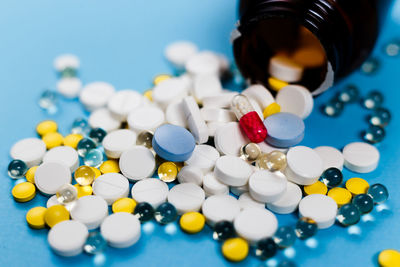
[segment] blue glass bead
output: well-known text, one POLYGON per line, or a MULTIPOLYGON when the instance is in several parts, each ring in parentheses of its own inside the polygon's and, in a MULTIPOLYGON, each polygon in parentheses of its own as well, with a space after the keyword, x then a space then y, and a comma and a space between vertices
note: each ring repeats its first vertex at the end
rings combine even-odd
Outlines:
POLYGON ((330 101, 322 107, 322 112, 326 115, 330 117, 336 117, 340 115, 342 113, 344 106, 343 102, 342 102, 337 99, 334 99, 330 101))
POLYGON ((281 248, 285 248, 289 247, 293 245, 296 239, 296 235, 295 231, 292 227, 288 226, 282 226, 278 228, 273 238, 276 244, 281 248))
POLYGON ((98 167, 102 164, 103 160, 103 152, 98 149, 92 149, 85 155, 84 160, 84 164, 88 166, 97 168, 98 167))
POLYGON ((357 101, 359 97, 359 91, 357 87, 353 85, 347 85, 338 95, 337 97, 339 101, 346 103, 349 103, 357 101))
POLYGON ((134 210, 134 214, 136 215, 141 222, 145 222, 151 220, 154 216, 154 209, 151 204, 150 204, 146 202, 141 202, 137 204, 134 210))
POLYGON ((103 252, 107 246, 107 242, 99 232, 90 232, 85 243, 83 248, 86 253, 91 254, 97 254, 103 252))
POLYGON ((38 101, 39 106, 50 114, 55 114, 58 110, 57 101, 58 103, 58 94, 55 92, 50 90, 46 90, 45 91, 44 90, 40 96, 39 101, 39 103, 38 101))
POLYGON ((177 219, 177 211, 175 207, 170 203, 166 202, 157 207, 154 216, 156 220, 156 221, 162 224, 167 224, 173 222, 177 219))
POLYGON ((309 238, 313 236, 317 233, 318 228, 317 224, 313 219, 306 217, 302 217, 297 221, 295 231, 296 234, 299 239, 304 240, 309 238))
POLYGON ((364 141, 368 142, 373 144, 381 142, 384 139, 385 135, 385 131, 382 127, 378 126, 371 126, 361 134, 364 141))
POLYGON ((370 124, 377 126, 384 127, 389 123, 391 119, 391 115, 389 111, 389 110, 380 107, 380 108, 375 109, 371 115, 369 116, 369 120, 370 124))
POLYGON ((384 202, 388 199, 389 195, 387 188, 384 185, 380 184, 374 184, 369 187, 367 194, 371 196, 375 204, 380 204, 384 202))
POLYGON ((77 146, 77 150, 78 154, 82 157, 85 157, 89 152, 91 150, 96 148, 96 144, 92 139, 88 138, 84 138, 80 140, 77 146))
POLYGON ((369 58, 361 65, 361 69, 363 73, 370 75, 375 73, 379 68, 380 64, 379 60, 375 58, 369 58))
POLYGON ((99 145, 101 144, 104 138, 107 134, 107 133, 104 129, 100 128, 94 128, 96 129, 92 129, 89 134, 89 137, 99 145))
POLYGON ((232 223, 232 222, 227 221, 223 220, 225 221, 220 221, 215 224, 214 226, 213 239, 218 240, 225 240, 229 238, 234 237, 235 233, 234 227, 232 223))
POLYGON ((398 56, 400 53, 400 40, 394 40, 386 44, 384 48, 384 53, 385 51, 386 55, 393 57, 398 56))
POLYGON ((364 98, 362 103, 365 108, 370 109, 375 109, 381 106, 384 100, 383 94, 377 91, 370 91, 372 92, 368 93, 366 97, 364 98))
POLYGON ((346 204, 339 208, 337 215, 337 220, 344 226, 354 225, 355 224, 359 222, 361 215, 361 214, 358 208, 354 204, 350 203, 351 204, 346 204))
POLYGON ((231 74, 233 83, 237 86, 245 88, 244 87, 246 86, 246 82, 244 78, 240 72, 240 71, 235 64, 231 64, 230 69, 231 74))
POLYGON ((276 254, 278 247, 277 245, 272 238, 263 238, 265 239, 261 239, 257 244, 256 248, 255 253, 257 257, 263 260, 265 260, 272 257, 276 254))
POLYGON ((80 134, 85 135, 90 132, 90 127, 88 121, 84 118, 76 118, 72 124, 71 132, 75 134, 80 134))
POLYGON ((284 260, 280 262, 277 266, 278 267, 296 267, 296 264, 292 261, 286 260, 284 260))
POLYGON ((367 194, 359 194, 355 196, 354 195, 352 202, 359 210, 362 214, 368 213, 371 212, 374 206, 374 204, 373 200, 371 196, 367 194))
POLYGON ((28 170, 28 167, 24 161, 18 160, 13 160, 9 163, 8 168, 8 174, 11 178, 16 179, 23 178, 28 170))
POLYGON ((77 75, 77 70, 74 68, 68 67, 66 68, 60 72, 61 79, 62 78, 67 78, 76 77, 77 75))
POLYGON ((332 167, 327 169, 323 172, 323 173, 320 178, 320 181, 324 183, 328 188, 331 188, 339 186, 342 182, 343 180, 343 176, 342 172, 338 169, 334 167, 332 167))

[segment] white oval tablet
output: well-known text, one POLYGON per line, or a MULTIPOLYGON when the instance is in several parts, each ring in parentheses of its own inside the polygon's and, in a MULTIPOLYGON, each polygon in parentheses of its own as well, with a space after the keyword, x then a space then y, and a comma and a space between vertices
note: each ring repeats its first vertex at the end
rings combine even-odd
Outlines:
POLYGON ((251 197, 251 196, 249 192, 245 192, 241 194, 238 199, 241 209, 243 209, 253 207, 258 208, 265 209, 265 203, 260 202, 251 197))
POLYGON ((200 109, 200 110, 202 117, 206 122, 224 122, 222 123, 230 122, 238 120, 237 119, 235 115, 231 110, 219 108, 214 108, 204 107, 200 109))
POLYGON ((302 191, 299 186, 293 183, 287 181, 287 185, 285 193, 277 200, 273 202, 267 204, 267 208, 276 213, 283 214, 288 214, 293 212, 297 209, 298 205, 302 198, 302 191))
POLYGON ((51 195, 55 194, 60 187, 65 184, 70 183, 72 178, 70 169, 64 164, 60 162, 45 162, 40 165, 37 169, 35 173, 35 184, 39 191, 45 194, 51 195))
POLYGON ((128 196, 129 192, 129 183, 127 179, 122 175, 118 173, 107 173, 98 177, 94 182, 92 186, 93 190, 93 194, 102 197, 106 201, 108 205, 110 205, 119 198, 123 198, 128 196))
POLYGON ((197 185, 193 183, 184 183, 173 186, 168 194, 168 202, 174 205, 180 215, 181 214, 191 211, 199 211, 205 199, 205 194, 202 188, 197 185))
POLYGON ((80 222, 86 225, 89 230, 96 229, 108 215, 108 206, 106 201, 102 197, 91 195, 87 196, 84 196, 78 199, 75 204, 73 208, 71 209, 70 214, 72 219, 80 222))
POLYGON ((229 195, 215 195, 207 198, 204 202, 202 206, 202 213, 206 218, 208 224, 212 226, 216 223, 223 220, 232 222, 237 215, 238 215, 240 211, 240 207, 237 199, 229 195))
POLYGON ((131 190, 132 198, 136 200, 136 202, 146 202, 152 205, 156 209, 160 205, 165 202, 166 202, 168 194, 169 189, 166 183, 158 179, 154 178, 148 178, 139 181, 134 184, 131 190))
POLYGON ((91 128, 101 128, 107 132, 110 132, 116 130, 121 127, 121 122, 115 118, 114 118, 110 112, 107 108, 101 108, 94 111, 90 114, 89 119, 88 121, 91 128))
POLYGON ((322 229, 330 227, 334 224, 337 213, 337 205, 335 201, 330 197, 325 195, 319 194, 312 194, 305 197, 300 201, 299 206, 299 212, 302 217, 308 217, 314 220, 318 224, 318 228, 322 229))
POLYGON ((287 182, 286 178, 275 173, 264 170, 260 170, 255 172, 250 176, 249 181, 249 191, 251 196, 256 200, 260 202, 267 203, 273 202, 277 200, 282 196, 283 196, 286 190, 287 182))
POLYGON ((301 80, 303 73, 303 67, 300 65, 294 62, 289 58, 286 55, 278 54, 270 58, 269 63, 268 71, 271 76, 283 81, 290 83, 292 82, 296 82, 300 80, 301 80))
POLYGON ((248 183, 244 184, 246 185, 240 186, 230 186, 230 192, 235 195, 238 196, 239 196, 246 192, 250 192, 249 191, 248 183))
POLYGON ((226 185, 218 181, 212 172, 211 172, 207 174, 206 174, 203 179, 203 188, 205 193, 207 197, 212 195, 227 194, 229 193, 229 187, 226 185))
POLYGON ((137 137, 136 133, 130 130, 126 129, 120 129, 107 134, 103 140, 102 145, 103 143, 104 151, 108 158, 115 158, 113 159, 119 158, 123 152, 128 150, 132 148, 136 145, 136 137, 137 137))
POLYGON ((380 155, 379 151, 372 145, 362 142, 354 142, 347 145, 343 148, 344 166, 350 170, 356 172, 361 173, 365 173, 372 172, 378 166, 380 155))
POLYGON ((199 168, 205 173, 212 171, 215 165, 216 160, 220 157, 220 155, 218 151, 213 147, 209 145, 196 145, 191 157, 187 160, 184 163, 190 166, 195 166, 199 168))
POLYGON ((23 161, 27 164, 29 168, 41 164, 42 159, 46 152, 46 145, 41 139, 35 138, 27 138, 19 141, 15 143, 12 147, 10 151, 10 156, 14 159, 18 159, 23 161))
POLYGON ((238 235, 247 240, 251 245, 255 243, 264 238, 270 237, 276 232, 278 225, 277 219, 274 214, 269 211, 265 209, 255 208, 245 208, 238 214, 234 220, 234 227, 238 235))
POLYGON ((48 242, 53 251, 59 255, 66 257, 75 256, 79 254, 83 251, 83 247, 89 234, 87 227, 82 223, 78 221, 72 220, 66 220, 68 221, 63 221, 57 224, 51 228, 48 234, 48 242))
POLYGON ((71 172, 75 172, 75 171, 79 166, 79 157, 77 151, 71 147, 67 146, 58 146, 60 147, 55 147, 46 152, 46 153, 43 158, 43 162, 60 162, 68 166, 71 172))
POLYGON ((107 106, 113 117, 121 121, 126 121, 128 114, 137 108, 144 104, 143 95, 133 90, 125 89, 127 90, 122 90, 117 92, 112 96, 108 102, 107 106))
POLYGON ((131 246, 137 242, 140 238, 141 234, 141 226, 139 221, 137 217, 132 214, 124 212, 120 212, 109 215, 103 222, 100 227, 100 231, 102 236, 106 239, 109 245, 116 248, 125 248, 131 246))
POLYGON ((80 63, 79 59, 76 55, 70 54, 63 54, 59 56, 57 56, 54 60, 53 65, 56 70, 60 72, 68 68, 78 69, 80 65, 80 63))
POLYGON ((215 133, 214 140, 216 149, 221 153, 226 155, 239 156, 240 148, 244 145, 250 142, 246 136, 241 132, 240 127, 238 122, 230 122, 218 128, 215 133))
POLYGON ((192 75, 201 75, 205 74, 218 75, 219 73, 219 67, 220 67, 218 58, 213 52, 207 51, 203 51, 192 56, 186 61, 185 66, 187 72, 192 75))
POLYGON ((184 67, 189 58, 196 54, 198 50, 197 46, 193 43, 188 41, 177 41, 168 45, 165 50, 164 54, 167 60, 177 67, 180 68, 184 67))
POLYGON ((161 107, 164 109, 168 106, 168 104, 174 101, 179 101, 187 95, 187 86, 184 80, 177 78, 171 78, 162 81, 156 85, 153 89, 152 93, 152 97, 153 101, 157 103, 161 107))
POLYGON ((196 99, 201 102, 206 97, 217 95, 221 93, 222 91, 222 86, 218 73, 214 74, 206 74, 196 75, 193 80, 193 90, 192 92, 196 99))
POLYGON ((178 172, 178 176, 177 176, 179 183, 193 183, 197 185, 201 186, 203 182, 203 173, 201 169, 196 166, 188 165, 186 166, 185 166, 178 172))
POLYGON ((343 170, 344 158, 341 152, 337 149, 333 147, 329 146, 320 146, 313 149, 318 153, 318 154, 321 158, 323 162, 324 170, 325 170, 332 167, 338 168, 339 170, 343 170))
POLYGON ((178 101, 180 102, 174 102, 169 104, 166 110, 165 116, 166 120, 167 123, 187 128, 187 122, 183 109, 182 105, 182 101, 178 101))
POLYGON ((48 199, 46 203, 46 207, 49 208, 55 205, 59 205, 60 204, 57 199, 57 197, 58 196, 54 195, 52 196, 48 199))
POLYGON ((234 186, 239 186, 247 184, 249 178, 253 171, 252 167, 247 163, 239 157, 229 156, 221 156, 216 162, 214 170, 214 174, 218 180, 227 185, 234 186))
POLYGON ((313 98, 311 94, 305 87, 298 85, 289 85, 282 88, 278 93, 276 97, 276 102, 281 106, 281 112, 286 112, 294 114, 298 116, 303 119, 304 119, 310 115, 313 108, 313 98))
POLYGON ((63 78, 58 81, 56 85, 57 89, 58 92, 62 95, 67 98, 74 98, 78 96, 80 91, 82 87, 82 83, 80 79, 75 77, 69 77, 67 78, 63 78))
POLYGON ((154 130, 160 126, 165 120, 164 112, 161 109, 154 106, 142 106, 132 111, 128 116, 127 121, 130 129, 132 129, 138 133, 146 130, 154 132, 154 130))
POLYGON ((202 103, 203 101, 203 107, 212 108, 230 108, 232 99, 236 94, 237 96, 237 92, 225 91, 224 91, 219 94, 214 96, 204 97, 202 103))
POLYGON ((93 82, 88 84, 84 87, 80 93, 80 97, 79 98, 80 102, 84 105, 87 110, 91 111, 105 106, 109 100, 115 92, 115 88, 111 84, 104 82, 93 82))
POLYGON ((133 181, 144 179, 152 176, 154 172, 156 167, 156 163, 155 158, 152 152, 147 148, 143 146, 135 146, 130 149, 122 153, 119 162, 119 166, 122 174, 130 180, 133 181))
POLYGON ((253 85, 252 85, 244 90, 242 93, 244 95, 251 99, 253 99, 260 107, 263 110, 275 101, 275 100, 271 93, 264 86, 257 84, 253 85))

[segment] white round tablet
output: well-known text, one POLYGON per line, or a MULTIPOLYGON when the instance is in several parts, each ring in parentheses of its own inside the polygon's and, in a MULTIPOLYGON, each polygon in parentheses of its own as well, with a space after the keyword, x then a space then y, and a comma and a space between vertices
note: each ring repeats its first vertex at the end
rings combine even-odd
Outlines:
POLYGON ((250 192, 245 192, 241 194, 238 199, 241 209, 243 209, 253 207, 258 208, 265 209, 265 203, 260 202, 251 197, 252 196, 248 193, 250 192))
POLYGON ((112 158, 116 159, 120 157, 123 152, 128 150, 136 146, 136 140, 137 134, 134 132, 130 130, 126 129, 120 129, 107 134, 103 140, 102 144, 104 148, 105 154, 106 154, 108 158, 112 158))
POLYGON ((127 120, 129 127, 138 133, 142 131, 148 130, 149 131, 153 131, 161 125, 165 120, 164 112, 161 109, 154 106, 142 106, 132 111, 128 116, 127 120))
POLYGON ((305 87, 298 85, 289 85, 282 88, 278 93, 276 97, 276 102, 281 106, 281 112, 286 112, 294 114, 298 116, 303 119, 304 119, 310 115, 313 108, 313 98, 311 94, 305 87))
POLYGON ((193 183, 197 185, 201 186, 203 182, 203 174, 202 170, 198 167, 197 166, 187 165, 188 166, 184 166, 178 173, 178 176, 177 176, 179 183, 193 183))
POLYGON ((314 220, 318 224, 318 228, 322 229, 330 227, 334 224, 337 213, 338 208, 336 202, 330 197, 325 195, 319 194, 313 194, 305 197, 300 201, 299 206, 299 212, 302 217, 308 217, 314 220))
POLYGON ((109 100, 115 92, 115 88, 111 84, 104 82, 93 82, 88 84, 84 87, 80 93, 80 102, 84 105, 87 110, 91 111, 105 106, 109 100))
POLYGON ((159 179, 153 178, 149 178, 138 181, 134 184, 131 190, 132 198, 136 200, 136 202, 147 202, 152 205, 156 209, 160 205, 165 202, 166 202, 169 190, 167 184, 159 179))
POLYGON ((237 119, 235 115, 231 110, 219 108, 208 107, 204 107, 200 109, 200 110, 202 117, 206 122, 223 122, 223 123, 236 121, 237 119))
POLYGON ((205 194, 202 188, 197 185, 193 183, 184 183, 173 186, 168 194, 168 202, 174 205, 180 215, 181 214, 191 211, 199 211, 205 199, 205 194))
POLYGON ((117 199, 127 197, 129 193, 129 183, 127 179, 122 175, 118 173, 107 173, 98 177, 94 182, 92 186, 93 190, 93 194, 101 197, 106 201, 109 206, 117 199))
POLYGON ((204 97, 202 103, 203 101, 203 107, 212 108, 230 108, 232 99, 236 94, 237 96, 237 92, 225 91, 224 91, 219 94, 214 96, 212 96, 204 97))
POLYGON ((300 185, 309 185, 315 183, 324 171, 322 159, 320 157, 314 150, 308 147, 302 146, 297 146, 289 149, 287 156, 287 166, 284 172, 288 180, 300 185))
POLYGON ((201 102, 206 97, 217 95, 221 93, 222 91, 222 86, 218 73, 214 74, 205 74, 197 75, 194 77, 193 84, 193 88, 192 92, 196 99, 201 102))
POLYGON ((100 227, 100 231, 102 236, 107 240, 109 245, 116 248, 125 248, 131 246, 137 242, 140 238, 141 234, 141 226, 139 221, 137 217, 132 214, 124 212, 120 212, 109 215, 103 222, 100 227))
POLYGON ((152 152, 147 148, 143 146, 135 146, 130 149, 123 152, 121 155, 119 162, 119 166, 122 174, 130 180, 133 181, 144 179, 152 176, 154 172, 156 167, 156 163, 155 158, 152 152))
POLYGON ((166 121, 167 123, 187 128, 187 122, 183 109, 182 105, 182 101, 178 101, 180 102, 173 102, 169 104, 166 110, 165 115, 166 121))
POLYGON ((298 205, 302 198, 302 191, 299 186, 293 183, 287 181, 287 185, 285 193, 277 200, 273 202, 267 204, 267 208, 276 213, 283 214, 288 214, 293 212, 297 209, 298 205))
POLYGON ((64 164, 60 162, 45 162, 40 165, 37 169, 35 173, 35 184, 39 191, 45 194, 50 195, 55 194, 60 187, 65 184, 70 183, 72 178, 70 169, 64 164))
POLYGON ((125 121, 129 113, 135 109, 143 105, 144 103, 143 95, 133 90, 128 89, 122 90, 115 93, 109 100, 107 106, 113 117, 121 121, 125 121))
POLYGON ((242 133, 238 122, 230 122, 218 128, 215 133, 214 140, 216 149, 221 153, 226 155, 239 156, 240 148, 244 145, 250 142, 246 136, 242 133))
POLYGON ((324 170, 333 167, 337 168, 341 170, 343 169, 344 159, 342 153, 337 149, 333 147, 329 146, 320 146, 313 149, 318 153, 318 154, 321 158, 323 162, 324 170))
POLYGON ((60 147, 55 147, 46 152, 46 153, 43 158, 43 162, 60 162, 64 164, 69 167, 71 173, 76 171, 75 170, 79 167, 79 157, 77 151, 71 147, 67 146, 58 146, 60 147))
POLYGON ((116 130, 120 128, 121 122, 115 118, 114 118, 110 112, 107 108, 101 108, 94 111, 90 114, 89 119, 88 121, 91 128, 101 128, 105 130, 106 132, 110 132, 116 130))
POLYGON ((212 172, 211 172, 207 174, 206 174, 203 179, 203 188, 205 193, 207 197, 212 195, 227 194, 229 193, 229 187, 226 185, 218 181, 212 172))
POLYGON ((234 186, 241 186, 247 184, 249 178, 253 171, 252 167, 246 162, 239 157, 229 156, 221 156, 216 162, 214 170, 214 174, 219 181, 227 185, 234 186))
POLYGON ((57 224, 51 228, 48 234, 48 242, 53 251, 59 255, 66 257, 75 256, 79 254, 83 251, 83 247, 89 234, 87 227, 82 223, 78 221, 72 220, 66 220, 68 221, 63 221, 57 224))
POLYGON ((58 196, 54 195, 49 198, 48 199, 46 203, 46 207, 49 208, 55 205, 59 205, 60 204, 57 199, 57 197, 58 196))
POLYGON ((371 172, 376 169, 378 165, 380 157, 379 151, 372 145, 362 142, 354 142, 347 145, 343 148, 344 166, 350 170, 355 172, 362 173, 366 173, 371 172))
POLYGON ((216 223, 224 220, 232 222, 237 215, 239 214, 240 210, 240 206, 237 199, 229 195, 215 195, 207 198, 204 202, 202 206, 202 213, 206 218, 208 224, 212 226, 216 223))
POLYGON ((215 165, 216 160, 220 157, 220 155, 218 151, 213 147, 209 145, 196 145, 191 157, 187 160, 184 163, 190 166, 195 166, 199 168, 205 173, 212 171, 215 165))
POLYGON ((185 66, 187 72, 192 75, 201 75, 205 74, 218 75, 219 73, 219 67, 220 67, 218 58, 213 52, 207 51, 203 51, 192 56, 186 61, 185 66))
POLYGON ((63 54, 56 57, 53 63, 54 68, 58 71, 60 72, 68 68, 78 69, 80 65, 80 63, 79 59, 76 55, 70 54, 63 54))
POLYGON ((161 107, 164 109, 168 106, 168 104, 174 101, 179 101, 183 99, 187 94, 187 85, 185 81, 179 78, 171 78, 163 81, 158 84, 153 88, 152 97, 153 101, 157 103, 161 107))
POLYGON ((255 208, 252 207, 243 209, 234 219, 234 227, 238 235, 245 239, 252 245, 264 238, 270 237, 276 232, 278 225, 277 219, 274 214, 269 211, 265 209, 255 208))
POLYGON ((252 85, 244 90, 242 93, 244 95, 251 99, 253 99, 259 106, 262 110, 263 110, 275 101, 275 100, 271 93, 264 86, 257 84, 253 85, 252 85))
POLYGON ((275 173, 264 170, 260 170, 255 172, 250 176, 249 183, 249 191, 251 196, 256 200, 260 202, 267 203, 273 202, 283 196, 286 190, 287 182, 286 178, 275 173))
POLYGON ((23 161, 27 164, 29 168, 41 163, 42 159, 46 152, 46 146, 44 142, 40 139, 36 138, 27 138, 19 141, 15 143, 12 147, 10 151, 10 156, 14 159, 19 159, 23 161))
POLYGON ((67 78, 63 78, 58 81, 56 87, 57 87, 57 91, 62 95, 67 98, 74 98, 78 96, 80 91, 82 87, 82 83, 80 79, 75 77, 69 77, 67 78))
POLYGON ((289 83, 294 82, 301 80, 303 73, 303 66, 300 65, 294 62, 289 58, 286 55, 278 54, 270 58, 269 63, 268 71, 270 75, 278 79, 289 83))
POLYGON ((72 219, 80 222, 86 225, 89 230, 96 229, 108 215, 108 206, 106 201, 102 197, 91 195, 87 195, 89 196, 84 196, 78 199, 73 207, 70 212, 72 219))
POLYGON ((247 182, 245 185, 241 186, 230 186, 230 192, 235 195, 238 196, 239 196, 246 192, 249 192, 249 187, 247 182))
POLYGON ((189 58, 196 54, 198 50, 197 46, 193 43, 188 41, 177 41, 168 45, 165 50, 164 53, 167 60, 177 67, 180 68, 184 67, 185 63, 187 62, 189 58))

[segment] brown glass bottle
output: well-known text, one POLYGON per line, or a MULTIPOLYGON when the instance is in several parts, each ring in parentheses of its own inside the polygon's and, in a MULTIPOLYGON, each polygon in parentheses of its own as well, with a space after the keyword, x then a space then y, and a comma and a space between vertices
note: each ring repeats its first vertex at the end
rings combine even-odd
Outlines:
POLYGON ((269 59, 277 53, 285 52, 292 55, 306 43, 313 43, 312 46, 316 48, 317 57, 324 60, 324 64, 307 68, 299 82, 315 94, 321 93, 332 85, 333 81, 347 75, 358 67, 367 58, 373 47, 378 34, 380 15, 384 13, 378 9, 384 9, 392 1, 388 0, 241 0, 239 6, 239 21, 236 29, 232 35, 234 57, 239 68, 244 77, 252 83, 261 83, 267 86, 269 59))

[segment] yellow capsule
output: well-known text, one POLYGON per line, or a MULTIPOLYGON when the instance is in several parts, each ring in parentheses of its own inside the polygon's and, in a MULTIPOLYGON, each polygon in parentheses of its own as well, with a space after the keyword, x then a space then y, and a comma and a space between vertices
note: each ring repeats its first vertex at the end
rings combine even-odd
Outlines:
POLYGON ((45 222, 44 217, 47 210, 47 208, 43 207, 34 207, 27 212, 26 216, 26 220, 29 226, 34 229, 41 229, 45 227, 45 222))
POLYGON ((339 187, 336 187, 329 190, 327 195, 332 198, 334 199, 338 206, 339 207, 340 207, 346 204, 350 203, 350 202, 352 198, 352 194, 347 189, 339 187))
POLYGON ((36 190, 35 185, 29 182, 23 182, 14 186, 12 190, 12 194, 15 200, 19 202, 25 202, 29 201, 34 198, 36 194, 36 190))
POLYGON ((47 209, 47 210, 44 216, 44 219, 46 223, 50 228, 62 221, 70 220, 69 219, 69 213, 67 209, 62 205, 54 205, 47 209))
POLYGON ((354 195, 363 194, 367 193, 369 186, 368 182, 365 180, 361 178, 355 177, 356 178, 352 178, 347 181, 346 182, 345 187, 354 195))
POLYGON ((108 173, 116 173, 120 172, 119 163, 117 160, 107 160, 102 163, 99 168, 101 173, 103 174, 108 173))
POLYGON ((36 127, 36 129, 37 133, 41 136, 43 136, 49 133, 52 133, 57 132, 58 127, 57 123, 51 120, 47 120, 40 122, 36 127))
POLYGON ((388 249, 380 252, 378 258, 378 262, 381 267, 400 267, 400 252, 396 250, 392 249, 388 249))
POLYGON ((92 195, 93 191, 92 186, 88 185, 84 186, 78 185, 80 184, 75 184, 74 186, 77 190, 77 198, 79 198, 85 196, 92 195))
POLYGON ((205 216, 198 212, 186 212, 188 213, 183 214, 180 219, 179 221, 181 229, 187 233, 192 234, 200 232, 204 227, 205 223, 205 216))
POLYGON ((326 194, 328 190, 326 185, 323 183, 319 181, 318 181, 313 184, 304 186, 304 193, 305 191, 306 195, 317 194, 321 194, 325 195, 326 194))
POLYGON ((42 139, 46 145, 46 148, 49 149, 63 145, 63 137, 60 133, 56 132, 51 132, 53 133, 48 133, 43 136, 42 139))
POLYGON ((284 87, 288 85, 290 85, 286 82, 273 77, 269 77, 268 79, 268 83, 270 88, 275 91, 279 91, 280 90, 284 87))
POLYGON ((156 85, 157 85, 161 82, 165 80, 170 79, 172 76, 168 74, 161 74, 156 76, 155 76, 153 80, 153 84, 156 85))
POLYGON ((152 96, 153 91, 152 90, 148 90, 143 93, 144 97, 146 97, 148 100, 153 101, 152 96))
POLYGON ((158 169, 158 175, 161 180, 168 183, 175 181, 178 173, 178 170, 176 164, 173 162, 165 162, 161 164, 158 169))
POLYGON ((272 103, 265 108, 263 112, 263 117, 265 118, 273 114, 278 113, 282 110, 281 109, 280 105, 275 102, 273 103, 272 103))
POLYGON ((112 205, 112 209, 113 213, 122 212, 133 213, 134 210, 137 204, 135 200, 131 198, 123 198, 116 200, 112 205))
POLYGON ((75 172, 74 177, 76 181, 79 185, 84 186, 91 185, 94 180, 96 175, 94 170, 91 167, 82 165, 84 166, 80 166, 75 172))
POLYGON ((66 136, 63 141, 65 146, 68 146, 73 148, 76 149, 79 142, 84 137, 80 134, 70 134, 66 136))
POLYGON ((33 184, 34 184, 34 178, 36 170, 38 167, 39 166, 34 166, 30 168, 27 172, 25 176, 27 181, 33 184))
POLYGON ((97 179, 101 174, 100 170, 94 167, 91 167, 92 169, 95 173, 95 179, 97 179))
POLYGON ((224 242, 222 246, 222 253, 225 258, 229 260, 234 262, 238 262, 243 260, 247 257, 249 250, 249 246, 247 242, 247 241, 242 238, 236 237, 238 238, 230 238, 225 241, 224 242))

